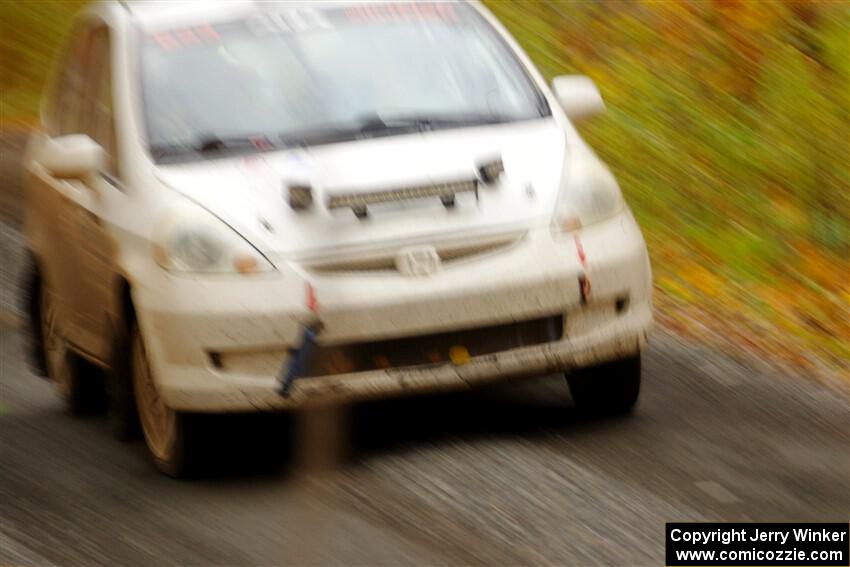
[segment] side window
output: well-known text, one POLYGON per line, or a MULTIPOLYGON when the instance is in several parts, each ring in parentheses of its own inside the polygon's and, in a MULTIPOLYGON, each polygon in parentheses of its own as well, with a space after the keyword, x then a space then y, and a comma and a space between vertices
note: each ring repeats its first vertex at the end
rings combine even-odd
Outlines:
POLYGON ((85 71, 89 54, 90 37, 86 28, 78 27, 74 32, 69 42, 68 47, 58 71, 53 93, 53 103, 49 113, 47 126, 50 133, 57 136, 80 132, 83 107, 83 88, 85 81, 85 71))
POLYGON ((109 29, 102 24, 94 26, 82 24, 76 28, 69 42, 61 66, 58 70, 45 117, 46 126, 50 135, 57 136, 79 133, 87 134, 103 147, 108 156, 107 173, 117 175, 115 160, 115 133, 112 109, 111 61, 109 29))
POLYGON ((116 175, 115 158, 115 131, 113 117, 110 37, 108 28, 102 25, 91 30, 90 39, 90 46, 85 85, 83 91, 83 106, 81 131, 89 136, 103 147, 108 157, 107 164, 107 172, 116 175))

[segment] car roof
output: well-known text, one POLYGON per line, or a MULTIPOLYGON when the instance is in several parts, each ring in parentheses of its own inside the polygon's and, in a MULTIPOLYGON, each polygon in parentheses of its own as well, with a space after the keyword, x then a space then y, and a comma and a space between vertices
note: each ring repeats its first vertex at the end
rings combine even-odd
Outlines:
POLYGON ((230 17, 236 17, 241 14, 255 10, 257 3, 252 0, 229 0, 217 2, 211 2, 203 0, 175 0, 169 1, 145 0, 122 0, 121 4, 129 13, 134 22, 144 28, 156 28, 186 22, 192 23, 200 21, 216 21, 230 17))
MULTIPOLYGON (((279 0, 275 3, 264 0, 229 0, 213 2, 209 0, 120 0, 119 2, 138 26, 149 31, 187 24, 191 25, 201 21, 205 23, 221 21, 240 17, 260 9, 267 9, 269 4, 278 3, 288 8, 306 7, 339 6, 341 2, 332 0, 279 0)), ((379 0, 361 0, 363 1, 346 2, 346 4, 375 4, 386 3, 379 0)), ((411 0, 400 0, 400 2, 411 2, 411 0)))

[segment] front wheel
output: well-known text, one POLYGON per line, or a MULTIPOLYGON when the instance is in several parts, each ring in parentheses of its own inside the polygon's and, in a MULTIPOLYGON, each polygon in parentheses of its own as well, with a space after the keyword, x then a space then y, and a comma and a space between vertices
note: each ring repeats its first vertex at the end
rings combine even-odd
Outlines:
POLYGON ((191 468, 190 450, 193 448, 189 438, 189 416, 168 407, 160 396, 149 365, 142 336, 138 326, 134 324, 131 334, 132 382, 141 427, 147 447, 157 468, 167 475, 174 477, 182 477, 187 475, 191 468))
POLYGON ((639 354, 631 357, 577 370, 565 375, 575 404, 579 409, 604 414, 620 414, 630 412, 638 400, 641 380, 641 358, 639 354))

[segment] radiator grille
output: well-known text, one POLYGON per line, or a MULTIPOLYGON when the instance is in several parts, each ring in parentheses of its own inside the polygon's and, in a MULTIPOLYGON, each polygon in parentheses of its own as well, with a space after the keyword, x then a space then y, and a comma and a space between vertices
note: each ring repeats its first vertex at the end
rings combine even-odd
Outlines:
POLYGON ((563 315, 557 315, 537 319, 485 327, 373 342, 328 346, 317 345, 312 352, 306 368, 305 376, 322 376, 382 369, 441 364, 449 362, 449 350, 453 347, 464 347, 472 357, 494 353, 526 346, 536 345, 559 340, 563 334, 563 315))
MULTIPOLYGON (((319 273, 386 272, 396 272, 395 254, 390 252, 371 256, 308 262, 303 264, 307 269, 319 273)), ((471 260, 476 257, 504 250, 520 242, 521 236, 512 235, 511 237, 472 245, 448 246, 437 247, 437 252, 444 266, 449 266, 454 263, 466 260, 471 260)))

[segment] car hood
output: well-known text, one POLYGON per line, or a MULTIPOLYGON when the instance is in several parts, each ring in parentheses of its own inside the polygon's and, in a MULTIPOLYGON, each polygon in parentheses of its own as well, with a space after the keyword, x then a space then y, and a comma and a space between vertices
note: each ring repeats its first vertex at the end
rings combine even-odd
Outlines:
POLYGON ((565 145, 564 131, 551 119, 379 138, 159 167, 156 174, 165 184, 203 206, 240 233, 265 255, 284 258, 339 255, 366 249, 453 241, 461 242, 483 236, 527 230, 533 224, 549 218, 555 202, 563 165, 565 145), (501 157, 505 171, 494 184, 480 184, 478 192, 457 194, 455 207, 445 208, 438 197, 399 200, 369 207, 367 218, 357 218, 350 208, 328 209, 329 196, 431 186, 445 180, 474 179, 477 164, 501 157), (309 209, 297 212, 289 206, 287 184, 311 185, 314 201, 309 209))

